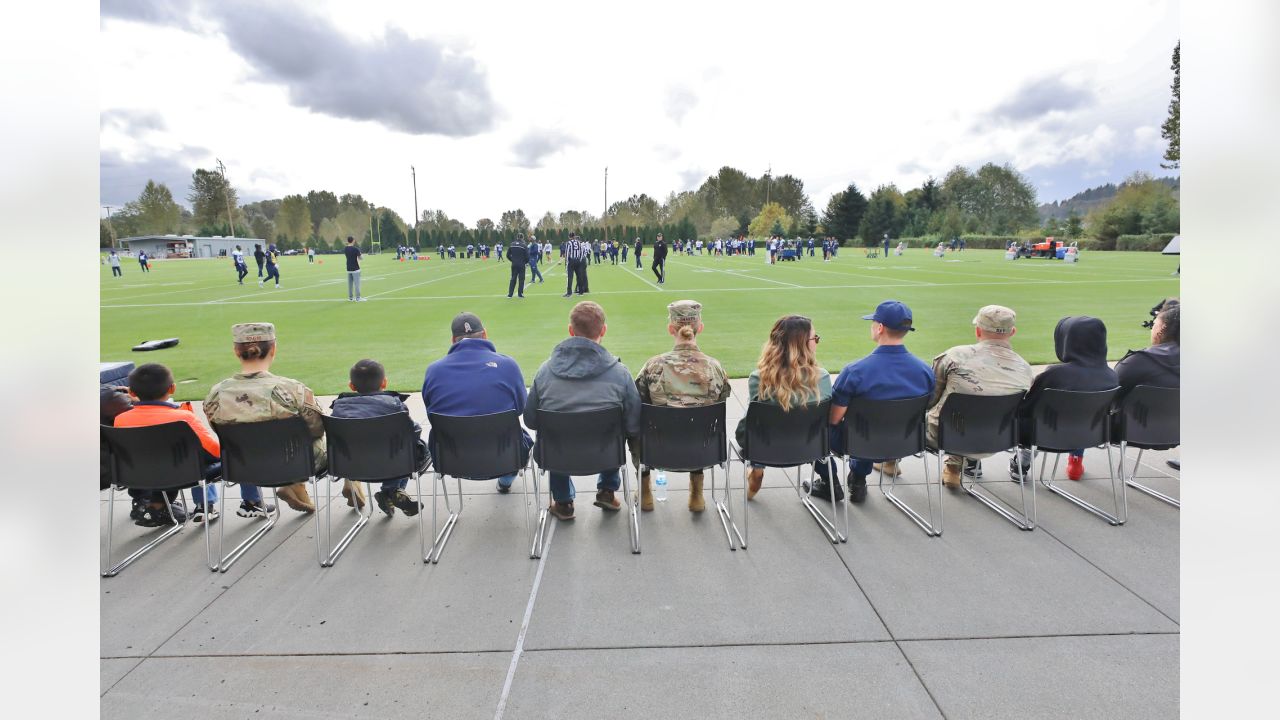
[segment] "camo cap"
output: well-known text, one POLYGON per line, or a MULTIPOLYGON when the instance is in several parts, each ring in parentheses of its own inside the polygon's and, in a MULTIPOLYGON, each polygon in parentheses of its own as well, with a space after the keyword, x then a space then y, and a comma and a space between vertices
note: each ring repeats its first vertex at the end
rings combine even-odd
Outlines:
POLYGON ((236 324, 232 326, 233 342, 238 343, 248 343, 266 341, 274 341, 276 338, 274 325, 271 323, 259 322, 236 324))
POLYGON ((700 321, 702 305, 696 301, 690 300, 680 300, 668 304, 669 320, 670 323, 695 323, 700 321))
POLYGON ((1001 334, 1009 334, 1014 328, 1016 316, 1014 311, 1007 307, 996 305, 988 305, 980 309, 972 322, 983 331, 1001 334))

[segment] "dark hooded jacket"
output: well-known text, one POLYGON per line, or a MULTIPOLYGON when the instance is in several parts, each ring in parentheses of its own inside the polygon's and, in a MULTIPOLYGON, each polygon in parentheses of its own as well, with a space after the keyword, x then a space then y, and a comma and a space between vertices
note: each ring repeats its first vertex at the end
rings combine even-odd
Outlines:
MULTIPOLYGON (((360 393, 350 392, 342 393, 331 403, 331 415, 338 418, 357 419, 378 417, 409 411, 404 401, 409 396, 392 391, 379 391, 371 393, 360 393)), ((415 460, 419 472, 425 471, 429 457, 426 443, 421 437, 421 426, 415 421, 413 427, 416 439, 415 460)))
MULTIPOLYGON (((1029 420, 1032 409, 1045 389, 1056 389, 1079 391, 1100 391, 1112 389, 1119 385, 1118 374, 1107 365, 1106 327, 1101 320, 1087 316, 1070 316, 1059 320, 1054 332, 1055 352, 1061 363, 1047 368, 1037 376, 1020 406, 1020 420, 1029 420)), ((1029 422, 1023 424, 1024 434, 1029 428, 1029 422)))
POLYGON ((537 430, 537 409, 562 412, 575 412, 620 407, 624 410, 624 425, 626 434, 633 437, 638 435, 640 427, 640 397, 627 367, 598 343, 582 337, 569 337, 554 348, 550 357, 538 370, 533 381, 523 415, 526 427, 537 430))
POLYGON ((1145 385, 1168 388, 1180 388, 1180 342, 1169 342, 1152 346, 1148 348, 1127 353, 1115 367, 1122 396, 1138 385, 1145 385))

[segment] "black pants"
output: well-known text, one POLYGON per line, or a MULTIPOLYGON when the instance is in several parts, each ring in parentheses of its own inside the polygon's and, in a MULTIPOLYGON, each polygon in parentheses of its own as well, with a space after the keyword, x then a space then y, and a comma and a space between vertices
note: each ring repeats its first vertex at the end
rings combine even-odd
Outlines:
POLYGON ((142 272, 149 272, 146 261, 140 261, 142 260, 139 261, 140 267, 142 272))
POLYGON ((585 261, 569 259, 566 262, 566 295, 572 294, 574 291, 575 278, 577 280, 578 290, 581 293, 583 282, 582 276, 585 276, 585 271, 582 267, 585 261))
POLYGON ((248 275, 248 271, 246 266, 241 264, 235 265, 238 276, 238 281, 242 281, 244 277, 248 275))
POLYGON ((659 283, 664 282, 665 276, 665 258, 660 260, 655 258, 651 267, 659 283))
POLYGON ((118 266, 112 266, 111 268, 113 276, 122 276, 122 269, 118 266))
POLYGON ((524 286, 525 286, 526 268, 526 264, 511 264, 511 273, 508 292, 508 297, 512 297, 513 292, 516 288, 518 279, 519 296, 523 296, 524 286))

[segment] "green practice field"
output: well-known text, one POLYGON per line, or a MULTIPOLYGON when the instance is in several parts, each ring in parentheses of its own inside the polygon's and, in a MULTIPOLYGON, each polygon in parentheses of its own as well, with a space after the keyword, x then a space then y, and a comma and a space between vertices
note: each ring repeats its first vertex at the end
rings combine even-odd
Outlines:
MULTIPOLYGON (((832 372, 871 351, 867 323, 859 318, 885 299, 898 299, 911 306, 918 331, 909 336, 908 349, 927 361, 948 347, 973 341, 972 318, 982 304, 1006 304, 1019 314, 1014 348, 1033 364, 1055 362, 1052 334, 1056 322, 1065 315, 1093 315, 1107 322, 1110 358, 1119 359, 1127 349, 1147 346, 1150 335, 1141 325, 1160 298, 1179 295, 1178 258, 1151 253, 1086 252, 1078 265, 1039 259, 1004 260, 1002 250, 968 250, 938 258, 927 249, 911 249, 902 257, 867 259, 860 248, 843 248, 838 258, 824 264, 820 256, 768 266, 762 251, 745 257, 669 256, 665 285, 655 285, 647 252, 643 270, 629 263, 590 265, 589 298, 604 306, 609 326, 603 343, 636 373, 648 357, 670 349, 665 307, 671 301, 689 298, 703 303, 705 330, 699 345, 736 378, 750 373, 773 321, 792 312, 812 317, 820 337, 819 361, 832 372)), ((264 320, 275 323, 280 342, 274 372, 301 380, 321 395, 345 391, 349 366, 368 356, 385 363, 390 388, 416 393, 426 366, 448 350, 450 320, 458 311, 472 311, 482 319, 499 351, 517 359, 528 382, 556 343, 566 337, 567 314, 578 297, 564 299, 565 274, 557 259, 542 265, 546 283, 526 287, 526 298, 506 299, 509 264, 492 259, 395 261, 393 253, 363 258, 363 303, 347 302, 343 257, 329 254, 310 264, 301 256, 281 258, 282 288, 258 288, 254 264, 243 286, 237 285, 230 259, 155 261, 148 275, 130 258, 122 257, 123 277, 113 278, 108 267, 101 267, 100 346, 102 361, 162 362, 172 368, 178 381, 178 399, 201 400, 214 383, 234 373, 238 366, 231 350, 231 324, 264 320), (147 353, 130 352, 141 341, 179 336, 179 347, 147 353)))

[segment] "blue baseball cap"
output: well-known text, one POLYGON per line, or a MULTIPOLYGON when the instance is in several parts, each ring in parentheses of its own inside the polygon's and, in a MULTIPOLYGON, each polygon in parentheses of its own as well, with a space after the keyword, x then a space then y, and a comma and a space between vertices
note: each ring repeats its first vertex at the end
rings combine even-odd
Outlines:
POLYGON ((888 300, 879 304, 873 314, 863 316, 862 319, 879 322, 891 329, 912 331, 916 330, 912 325, 912 312, 904 303, 894 300, 888 300))

